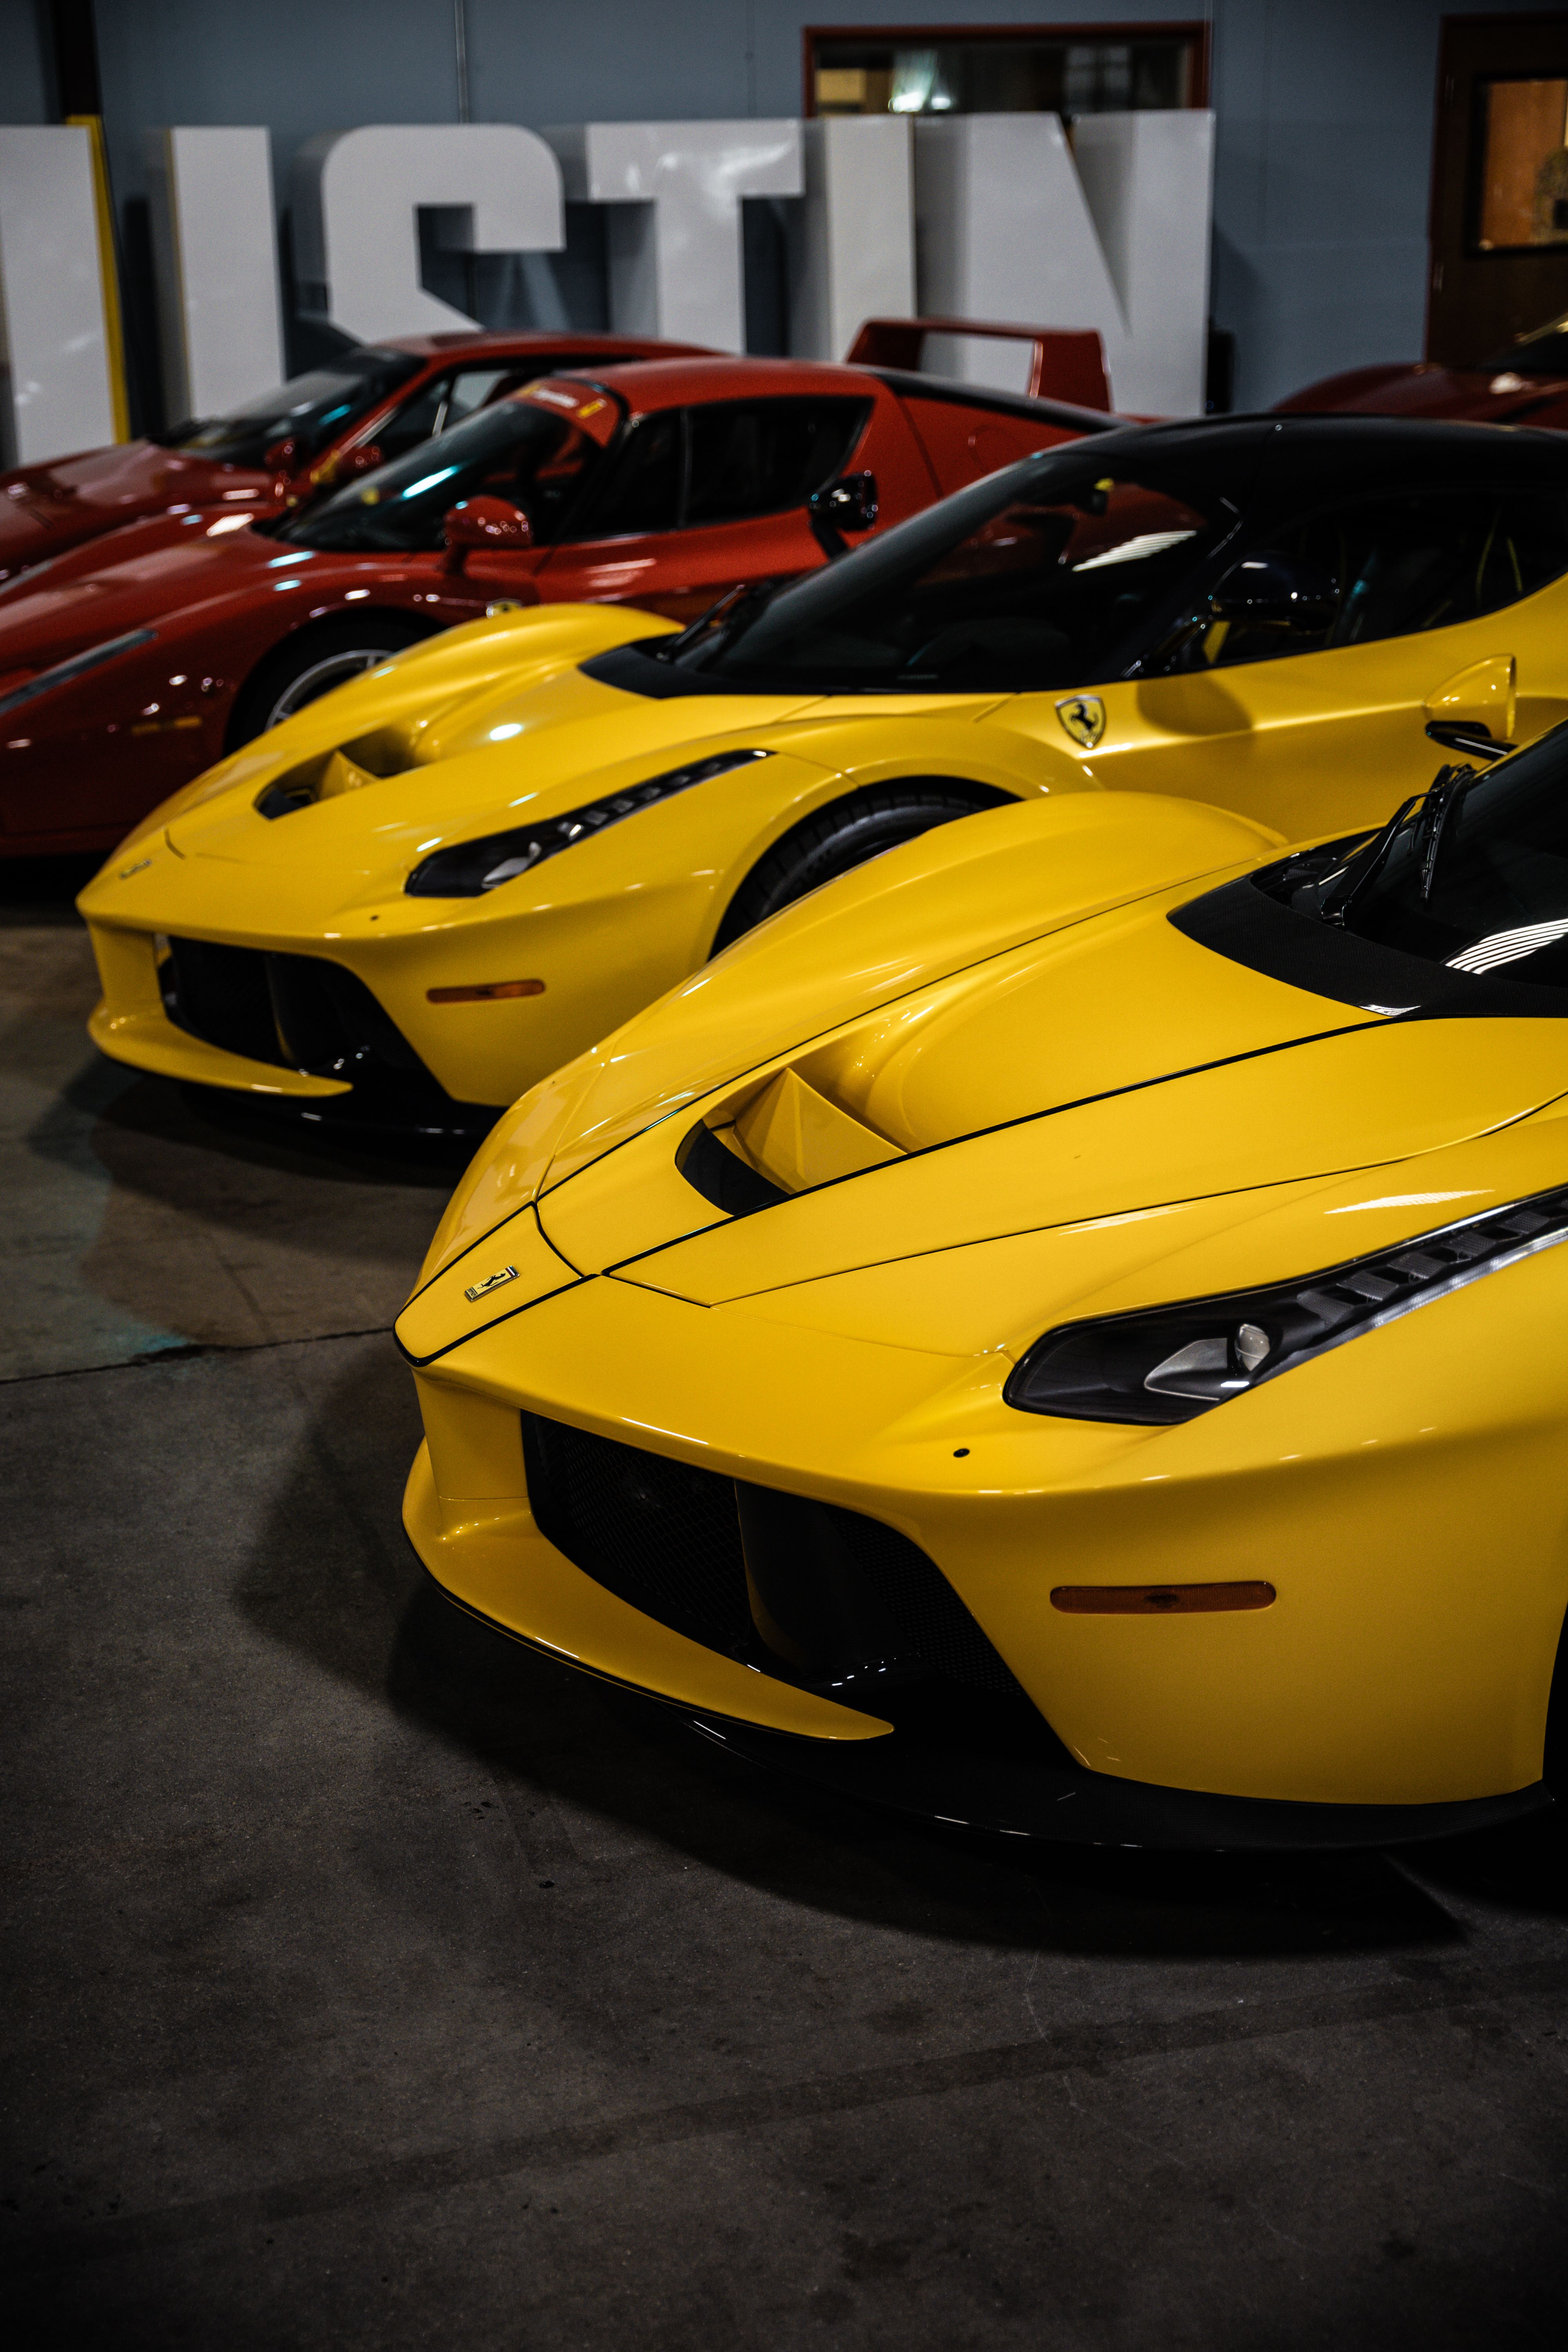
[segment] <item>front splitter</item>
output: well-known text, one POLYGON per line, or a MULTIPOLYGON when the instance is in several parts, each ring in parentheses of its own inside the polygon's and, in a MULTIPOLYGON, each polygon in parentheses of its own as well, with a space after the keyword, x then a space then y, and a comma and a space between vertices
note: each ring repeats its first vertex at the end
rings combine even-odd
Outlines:
POLYGON ((854 1801, 986 1833, 1058 1843, 1172 1850, 1250 1852, 1371 1849, 1448 1837, 1495 1827, 1552 1804, 1552 1794, 1544 1781, 1505 1794, 1449 1802, 1414 1804, 1341 1804, 1253 1799, 1142 1783, 1015 1756, 994 1757, 892 1735, 854 1746, 809 1740, 682 1712, 691 1730, 733 1755, 806 1780, 854 1801))

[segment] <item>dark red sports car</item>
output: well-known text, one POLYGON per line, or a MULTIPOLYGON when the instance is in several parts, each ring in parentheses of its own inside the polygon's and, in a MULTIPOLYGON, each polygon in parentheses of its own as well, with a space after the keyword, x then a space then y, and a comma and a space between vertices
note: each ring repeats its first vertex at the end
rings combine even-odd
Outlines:
POLYGON ((1555 320, 1471 368, 1455 368, 1431 362, 1371 366, 1325 379, 1276 404, 1283 412, 1341 412, 1530 425, 1552 429, 1568 428, 1568 319, 1555 320))
POLYGON ((706 358, 663 361, 536 381, 398 459, 288 515, 197 512, 132 525, 0 590, 0 851, 11 854, 110 847, 137 817, 233 749, 359 671, 438 630, 513 604, 622 603, 692 619, 727 593, 820 567, 854 541, 1023 455, 1121 422, 1107 414, 885 370, 783 361, 706 358))
POLYGON ((263 514, 300 498, 329 480, 390 462, 503 393, 542 373, 651 357, 689 355, 700 347, 642 338, 535 331, 490 333, 476 332, 397 339, 353 349, 219 417, 180 421, 161 435, 0 473, 0 580, 140 518, 215 506, 263 514))

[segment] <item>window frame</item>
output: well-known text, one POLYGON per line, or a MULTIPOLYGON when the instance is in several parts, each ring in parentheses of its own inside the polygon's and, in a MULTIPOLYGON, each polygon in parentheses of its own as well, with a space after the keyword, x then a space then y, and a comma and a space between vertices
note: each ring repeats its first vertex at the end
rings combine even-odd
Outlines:
POLYGON ((1211 29, 1207 18, 1167 20, 1098 21, 1090 23, 952 24, 806 25, 802 29, 803 116, 815 120, 818 44, 828 41, 930 49, 951 44, 969 43, 977 46, 1026 46, 1033 42, 1074 44, 1144 39, 1187 40, 1193 47, 1185 110, 1207 108, 1211 102, 1212 62, 1211 29))

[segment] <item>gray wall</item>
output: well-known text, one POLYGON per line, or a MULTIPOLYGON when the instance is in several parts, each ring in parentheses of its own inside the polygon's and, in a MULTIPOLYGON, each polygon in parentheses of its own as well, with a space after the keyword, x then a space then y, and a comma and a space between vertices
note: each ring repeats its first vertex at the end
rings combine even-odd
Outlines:
MULTIPOLYGON (((1216 323, 1237 337, 1237 404, 1264 405, 1312 378, 1369 361, 1418 357, 1423 335, 1427 203, 1440 8, 1436 0, 1129 0, 1127 22, 1211 16, 1217 129, 1213 309, 1216 323)), ((153 123, 268 122, 280 195, 295 146, 316 131, 369 122, 453 120, 457 102, 451 0, 271 0, 261 8, 204 0, 97 0, 100 66, 112 171, 125 224, 131 311, 145 308, 141 129, 153 123)), ((473 116, 539 124, 575 120, 797 113, 802 106, 802 27, 806 24, 1103 23, 1120 14, 1103 0, 854 0, 840 12, 806 0, 468 0, 473 116)), ((46 119, 33 0, 0 0, 7 120, 46 119)), ((580 324, 603 313, 595 225, 576 219, 570 258, 555 273, 566 306, 580 324)), ((488 277, 482 297, 488 314, 526 315, 519 272, 488 277)), ((153 338, 141 325, 143 378, 153 338)))

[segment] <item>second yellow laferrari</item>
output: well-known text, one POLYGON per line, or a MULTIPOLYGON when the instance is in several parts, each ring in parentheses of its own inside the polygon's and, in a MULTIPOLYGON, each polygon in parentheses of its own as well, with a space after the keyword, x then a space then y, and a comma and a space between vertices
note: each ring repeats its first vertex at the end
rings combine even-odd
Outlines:
POLYGON ((784 914, 517 1105, 459 1186, 397 1333, 416 1377, 427 1435, 406 1490, 405 1525, 432 1575, 464 1607, 563 1660, 666 1699, 710 1738, 873 1800, 1023 1836, 1220 1846, 1376 1843, 1487 1825, 1543 1804, 1564 1754, 1568 1349, 1568 728, 1480 773, 1458 770, 1373 833, 1280 854, 1247 821, 1170 800, 1083 796, 988 814, 906 847, 784 914))
POLYGON ((581 605, 494 616, 418 646, 311 706, 184 790, 132 835, 82 898, 104 983, 92 1033, 105 1052, 137 1066, 294 1105, 304 1116, 468 1130, 792 899, 919 833, 1006 802, 1121 788, 1221 804, 1286 839, 1375 823, 1431 776, 1438 740, 1490 752, 1537 735, 1568 710, 1568 445, 1558 436, 1304 416, 1114 432, 1012 465, 797 583, 738 595, 686 630, 639 612, 581 605))

